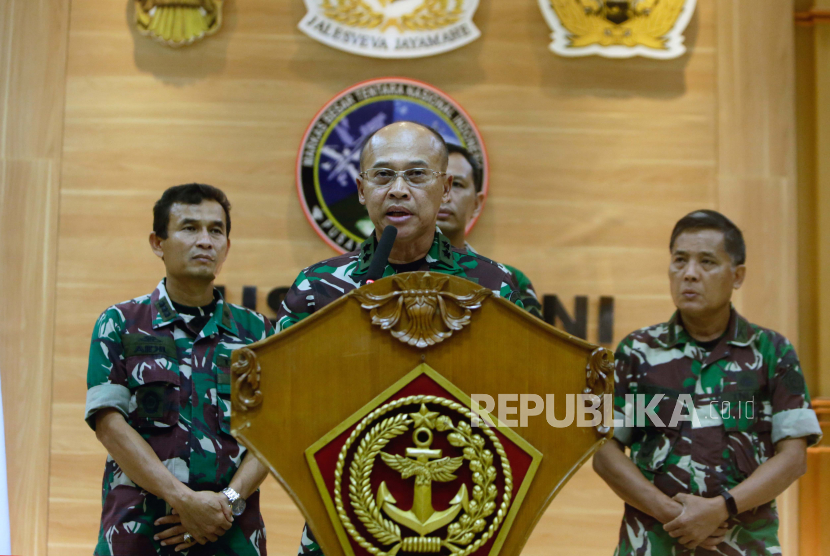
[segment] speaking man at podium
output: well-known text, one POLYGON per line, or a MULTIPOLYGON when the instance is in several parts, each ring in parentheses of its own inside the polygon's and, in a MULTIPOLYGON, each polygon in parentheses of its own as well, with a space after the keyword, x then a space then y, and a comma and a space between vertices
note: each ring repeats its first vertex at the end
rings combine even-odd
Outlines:
MULTIPOLYGON (((422 125, 410 122, 397 122, 381 129, 367 139, 360 158, 360 172, 357 182, 360 203, 366 206, 370 218, 375 227, 375 233, 355 251, 317 263, 301 271, 285 298, 277 314, 279 330, 285 329, 367 282, 402 272, 427 271, 464 277, 492 290, 496 294, 523 307, 516 284, 505 267, 480 255, 453 247, 448 238, 435 229, 441 204, 449 200, 452 176, 447 174, 448 156, 447 144, 438 133, 422 125)), ((306 526, 301 541, 300 554, 322 554, 310 530, 306 526)))
POLYGON ((669 321, 633 332, 620 343, 615 356, 615 419, 628 419, 624 426, 615 426, 614 437, 594 455, 594 469, 626 503, 616 555, 623 556, 651 554, 753 556, 781 554, 775 499, 806 470, 806 445, 818 442, 821 433, 794 348, 784 336, 746 321, 731 305, 732 292, 740 287, 746 274, 744 241, 740 230, 721 213, 699 209, 677 222, 670 240, 669 288, 677 310, 669 321), (657 420, 635 416, 645 407, 653 408, 657 420), (623 452, 630 446, 630 460, 623 452), (693 418, 681 421, 680 414, 693 418))

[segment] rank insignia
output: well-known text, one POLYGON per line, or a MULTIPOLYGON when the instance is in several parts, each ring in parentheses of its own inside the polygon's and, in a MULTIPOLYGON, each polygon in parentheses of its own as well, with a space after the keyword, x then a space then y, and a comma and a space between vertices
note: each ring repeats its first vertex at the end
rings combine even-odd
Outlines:
POLYGON ((611 58, 626 58, 637 56, 661 59, 677 58, 686 52, 683 34, 695 10, 696 0, 539 0, 541 9, 553 32, 551 50, 560 55, 569 57, 595 55, 611 58))
POLYGON ((474 426, 471 399, 426 364, 421 364, 380 396, 306 450, 307 459, 344 551, 351 556, 369 553, 379 556, 395 556, 398 552, 461 556, 498 554, 543 455, 508 427, 474 426))

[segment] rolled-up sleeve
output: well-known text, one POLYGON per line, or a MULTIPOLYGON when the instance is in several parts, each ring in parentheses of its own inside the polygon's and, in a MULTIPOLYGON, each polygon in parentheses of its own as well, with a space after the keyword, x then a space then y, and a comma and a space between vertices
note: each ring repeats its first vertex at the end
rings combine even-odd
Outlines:
POLYGON ((776 361, 770 382, 772 409, 772 434, 771 439, 773 443, 789 438, 807 438, 808 446, 816 445, 821 439, 822 433, 816 414, 811 407, 809 393, 795 349, 785 338, 781 338, 776 349, 776 361))
POLYGON ((130 393, 121 337, 124 321, 123 314, 115 307, 111 307, 100 316, 94 328, 91 341, 87 377, 87 396, 85 412, 85 421, 95 431, 95 415, 100 409, 111 408, 116 409, 127 418, 129 410, 130 393))

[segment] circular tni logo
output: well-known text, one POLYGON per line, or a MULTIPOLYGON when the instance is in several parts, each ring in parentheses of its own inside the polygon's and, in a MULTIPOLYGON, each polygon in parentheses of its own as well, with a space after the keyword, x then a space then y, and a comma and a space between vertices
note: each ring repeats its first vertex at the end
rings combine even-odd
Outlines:
POLYGON ((355 250, 373 231, 373 226, 363 205, 359 203, 356 182, 359 172, 359 156, 366 138, 379 129, 394 122, 411 121, 425 125, 439 132, 447 142, 465 147, 479 162, 483 170, 483 190, 486 195, 489 173, 486 151, 475 124, 459 105, 444 93, 422 82, 398 78, 384 78, 360 83, 340 93, 319 111, 307 129, 298 155, 297 170, 297 183, 300 200, 308 220, 323 239, 340 253, 355 250))

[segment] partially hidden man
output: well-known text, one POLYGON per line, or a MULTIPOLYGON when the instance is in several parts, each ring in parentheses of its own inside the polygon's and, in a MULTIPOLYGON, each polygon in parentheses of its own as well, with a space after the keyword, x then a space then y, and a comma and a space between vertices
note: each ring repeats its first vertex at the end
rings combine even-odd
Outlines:
MULTIPOLYGON (((482 170, 477 160, 463 147, 450 143, 448 147, 449 155, 447 172, 453 179, 449 201, 442 203, 438 216, 438 226, 454 247, 463 248, 472 253, 477 252, 466 240, 468 226, 482 211, 484 199, 482 170)), ((514 278, 519 289, 520 297, 525 309, 535 316, 542 318, 542 308, 530 279, 517 268, 504 264, 514 278)))
MULTIPOLYGON (((447 174, 448 154, 446 143, 438 133, 421 125, 409 122, 398 122, 382 128, 367 139, 360 158, 360 172, 357 182, 360 203, 365 205, 376 232, 362 244, 358 250, 314 264, 301 272, 287 294, 277 316, 280 330, 287 328, 363 284, 382 230, 390 224, 397 229, 397 237, 382 276, 413 271, 427 271, 464 277, 492 290, 494 294, 522 306, 514 279, 503 266, 477 254, 453 247, 448 239, 435 228, 441 205, 449 200, 452 176, 447 174)), ((307 526, 303 532, 299 554, 323 554, 307 526)))
POLYGON ((272 326, 264 316, 224 301, 213 283, 230 250, 230 204, 222 191, 208 185, 192 184, 168 188, 154 207, 153 231, 149 238, 151 249, 164 263, 166 275, 151 294, 112 306, 103 313, 94 327, 89 359, 86 420, 108 452, 103 482, 103 511, 95 555, 130 556, 181 553, 202 556, 266 556, 265 527, 260 513, 258 488, 267 475, 267 469, 230 435, 230 352, 274 334, 272 326))
POLYGON ((806 447, 820 441, 821 432, 794 348, 783 335, 748 322, 731 305, 732 292, 740 287, 745 277, 745 245, 741 232, 729 219, 714 211, 700 210, 683 217, 676 225, 671 237, 669 274, 671 294, 677 310, 669 321, 634 332, 621 341, 616 353, 615 418, 628 420, 625 426, 615 428, 614 439, 603 446, 594 457, 594 468, 626 504, 616 555, 698 555, 755 556, 781 554, 775 498, 806 471, 806 447), (636 416, 649 405, 657 419, 636 416), (624 453, 630 447, 630 460, 624 453))

